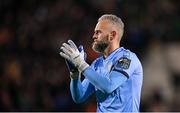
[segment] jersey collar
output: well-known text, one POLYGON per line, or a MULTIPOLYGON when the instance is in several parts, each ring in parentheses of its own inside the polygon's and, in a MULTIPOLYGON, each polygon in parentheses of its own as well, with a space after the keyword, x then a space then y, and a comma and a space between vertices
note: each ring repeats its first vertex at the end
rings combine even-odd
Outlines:
POLYGON ((107 61, 108 60, 112 58, 113 58, 113 57, 116 53, 121 51, 122 49, 123 51, 123 47, 121 47, 114 50, 114 51, 110 53, 110 54, 106 59, 103 55, 102 58, 103 56, 103 60, 107 61))

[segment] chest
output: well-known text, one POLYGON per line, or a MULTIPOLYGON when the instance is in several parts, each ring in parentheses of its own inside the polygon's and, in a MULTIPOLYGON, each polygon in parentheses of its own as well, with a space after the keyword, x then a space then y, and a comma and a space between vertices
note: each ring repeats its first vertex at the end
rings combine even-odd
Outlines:
POLYGON ((110 62, 105 62, 99 63, 99 64, 96 68, 96 72, 102 74, 100 75, 105 75, 109 73, 110 72, 113 65, 113 63, 109 61, 110 62))
POLYGON ((111 71, 114 65, 118 59, 119 58, 114 58, 112 59, 106 60, 102 60, 102 59, 96 62, 94 66, 95 71, 101 75, 102 76, 106 76, 107 77, 111 71))

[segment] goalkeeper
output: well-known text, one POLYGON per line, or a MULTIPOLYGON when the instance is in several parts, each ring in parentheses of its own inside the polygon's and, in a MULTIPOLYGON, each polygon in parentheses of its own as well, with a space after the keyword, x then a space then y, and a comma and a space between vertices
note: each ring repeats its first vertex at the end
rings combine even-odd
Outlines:
POLYGON ((73 100, 77 103, 80 103, 84 101, 91 95, 96 92, 97 104, 97 112, 139 112, 140 99, 143 77, 143 71, 141 63, 136 55, 132 52, 120 46, 120 42, 123 35, 124 25, 120 18, 114 15, 110 14, 105 14, 100 17, 94 31, 92 49, 96 52, 100 53, 102 55, 98 58, 90 65, 84 60, 84 51, 82 47, 79 51, 77 47, 71 39, 66 43, 62 44, 60 55, 65 58, 69 67, 71 80, 70 85, 70 89, 73 100), (79 79, 81 74, 85 76, 85 79, 82 81, 79 79))

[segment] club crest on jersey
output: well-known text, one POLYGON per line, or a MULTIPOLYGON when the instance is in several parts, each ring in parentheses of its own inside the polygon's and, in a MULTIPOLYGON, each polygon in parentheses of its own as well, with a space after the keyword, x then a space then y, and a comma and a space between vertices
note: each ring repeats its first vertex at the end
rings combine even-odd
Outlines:
POLYGON ((121 57, 118 61, 117 67, 124 69, 128 69, 130 65, 131 61, 131 60, 125 57, 121 57))

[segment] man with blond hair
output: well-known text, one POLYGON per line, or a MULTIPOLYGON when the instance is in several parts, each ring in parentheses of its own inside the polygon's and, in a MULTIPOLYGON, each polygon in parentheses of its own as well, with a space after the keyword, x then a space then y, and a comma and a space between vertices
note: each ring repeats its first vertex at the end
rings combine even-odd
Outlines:
POLYGON ((73 99, 76 103, 80 103, 85 101, 88 97, 94 93, 96 94, 97 106, 97 112, 138 112, 139 110, 141 92, 143 77, 143 71, 141 63, 136 55, 132 52, 120 46, 120 42, 123 35, 124 29, 124 24, 120 18, 115 15, 109 14, 105 14, 100 17, 94 31, 93 37, 92 49, 96 52, 100 53, 100 57, 94 60, 94 61, 90 66, 84 59, 84 53, 83 49, 79 50, 72 40, 70 40, 66 43, 62 44, 60 55, 67 60, 68 68, 70 64, 71 66, 70 71, 70 75, 71 79, 70 86, 71 94, 73 99), (84 75, 85 79, 81 82, 80 74, 84 75))

